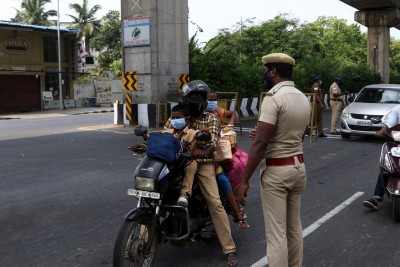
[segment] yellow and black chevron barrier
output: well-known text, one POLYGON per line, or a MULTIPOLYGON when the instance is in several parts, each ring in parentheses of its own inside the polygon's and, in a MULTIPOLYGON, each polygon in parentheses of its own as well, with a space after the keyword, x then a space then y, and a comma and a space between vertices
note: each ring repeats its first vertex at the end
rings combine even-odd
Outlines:
POLYGON ((137 72, 123 72, 122 75, 122 89, 125 90, 133 91, 134 90, 138 90, 138 77, 137 72))
POLYGON ((181 92, 184 84, 188 83, 190 80, 189 74, 179 74, 178 77, 178 88, 179 92, 181 92))
POLYGON ((132 119, 132 98, 131 93, 126 93, 125 95, 126 101, 125 106, 126 104, 126 120, 130 122, 131 125, 132 119))

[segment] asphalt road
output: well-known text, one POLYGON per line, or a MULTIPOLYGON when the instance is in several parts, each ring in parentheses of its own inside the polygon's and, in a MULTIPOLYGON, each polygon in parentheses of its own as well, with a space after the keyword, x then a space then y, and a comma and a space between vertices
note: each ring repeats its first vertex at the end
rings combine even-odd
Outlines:
MULTIPOLYGON (((112 114, 92 114, 51 119, 19 120, 0 121, 0 266, 111 266, 114 242, 125 214, 136 205, 134 199, 126 195, 127 189, 133 186, 132 173, 141 157, 132 155, 127 146, 141 141, 132 134, 132 127, 112 126, 112 114)), ((307 234, 304 239, 304 266, 397 266, 400 259, 400 250, 397 245, 398 230, 399 224, 394 223, 390 211, 390 203, 385 199, 378 212, 367 211, 360 202, 371 196, 378 171, 378 162, 382 141, 360 138, 342 139, 337 136, 328 136, 310 144, 307 138, 304 142, 304 150, 308 179, 307 188, 303 196, 302 207, 302 222, 307 234)), ((265 240, 258 181, 258 171, 251 178, 252 188, 249 194, 247 211, 250 230, 239 229, 231 220, 231 225, 239 256, 240 266, 263 266, 262 259, 265 255, 265 240)), ((188 248, 179 248, 164 243, 160 248, 155 266, 223 266, 224 260, 218 241, 208 244, 203 242, 191 243, 188 248)), ((245 131, 243 136, 238 135, 239 146, 247 152, 251 143, 245 131)), ((246 128, 254 126, 254 121, 245 121, 242 125, 246 128)), ((324 125, 329 125, 329 112, 324 113, 324 125)))

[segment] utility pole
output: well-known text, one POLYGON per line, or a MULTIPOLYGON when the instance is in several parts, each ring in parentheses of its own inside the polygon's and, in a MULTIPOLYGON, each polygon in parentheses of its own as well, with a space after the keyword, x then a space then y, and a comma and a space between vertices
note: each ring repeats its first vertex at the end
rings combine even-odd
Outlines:
POLYGON ((57 27, 58 45, 58 66, 59 84, 59 94, 60 106, 60 110, 63 110, 63 100, 62 83, 61 64, 61 47, 60 28, 60 19, 59 4, 59 0, 57 0, 57 27))

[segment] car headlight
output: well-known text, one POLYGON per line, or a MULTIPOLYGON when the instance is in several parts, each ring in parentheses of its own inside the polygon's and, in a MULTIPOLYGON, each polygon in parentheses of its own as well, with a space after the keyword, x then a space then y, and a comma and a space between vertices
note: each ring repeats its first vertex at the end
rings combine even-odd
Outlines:
POLYGON ((349 118, 349 111, 347 107, 343 109, 341 116, 345 118, 349 118))
POLYGON ((150 178, 136 176, 135 181, 135 188, 139 190, 149 191, 152 192, 155 190, 155 186, 154 179, 150 178))

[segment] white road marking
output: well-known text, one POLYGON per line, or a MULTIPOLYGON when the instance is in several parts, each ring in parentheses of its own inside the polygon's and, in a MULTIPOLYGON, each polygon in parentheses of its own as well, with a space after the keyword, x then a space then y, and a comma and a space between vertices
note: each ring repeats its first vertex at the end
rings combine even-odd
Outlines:
MULTIPOLYGON (((326 214, 318 220, 303 230, 303 238, 304 238, 320 227, 322 224, 326 222, 341 211, 348 206, 358 198, 364 194, 364 192, 358 192, 343 202, 338 206, 326 214)), ((268 262, 267 258, 266 256, 261 259, 252 265, 250 266, 253 267, 263 267, 267 266, 268 262)))

